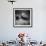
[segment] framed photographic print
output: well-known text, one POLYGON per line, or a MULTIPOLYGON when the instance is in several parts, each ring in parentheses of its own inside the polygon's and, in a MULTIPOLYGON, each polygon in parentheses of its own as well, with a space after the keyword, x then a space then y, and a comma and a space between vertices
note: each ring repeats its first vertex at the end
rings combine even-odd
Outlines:
POLYGON ((32 27, 32 8, 13 8, 13 27, 32 27))

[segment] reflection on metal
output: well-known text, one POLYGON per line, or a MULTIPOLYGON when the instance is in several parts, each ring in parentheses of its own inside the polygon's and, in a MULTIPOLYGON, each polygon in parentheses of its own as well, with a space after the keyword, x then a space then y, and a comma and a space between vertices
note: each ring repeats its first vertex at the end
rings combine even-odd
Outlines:
POLYGON ((13 41, 11 40, 7 43, 10 44, 16 44, 16 41, 13 41))
POLYGON ((43 46, 46 46, 46 44, 43 44, 43 46))
POLYGON ((29 38, 29 36, 26 36, 27 41, 25 42, 24 36, 25 37, 25 33, 20 33, 18 35, 19 38, 16 38, 16 40, 10 40, 10 41, 2 42, 0 45, 0 46, 46 46, 46 43, 42 43, 43 41, 42 41, 38 43, 38 41, 35 40, 31 40, 31 38, 29 38), (28 37, 28 38, 27 38, 28 37))

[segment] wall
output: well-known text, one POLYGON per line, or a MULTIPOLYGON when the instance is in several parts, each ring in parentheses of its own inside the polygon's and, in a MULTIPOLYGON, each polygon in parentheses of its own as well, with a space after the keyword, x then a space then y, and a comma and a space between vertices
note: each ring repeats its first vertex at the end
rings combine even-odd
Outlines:
POLYGON ((15 40, 19 32, 23 32, 27 33, 31 35, 31 39, 39 41, 44 40, 42 41, 46 40, 46 0, 17 0, 16 3, 15 2, 13 6, 10 2, 9 2, 6 0, 0 0, 0 41, 5 40, 5 41, 8 40, 15 40), (13 8, 33 8, 33 27, 31 28, 14 28, 13 25, 13 8))

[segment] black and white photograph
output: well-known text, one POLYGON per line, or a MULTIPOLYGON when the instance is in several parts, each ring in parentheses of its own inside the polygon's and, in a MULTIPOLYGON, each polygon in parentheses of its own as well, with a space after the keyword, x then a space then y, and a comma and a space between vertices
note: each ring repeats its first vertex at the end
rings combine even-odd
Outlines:
POLYGON ((15 28, 16 26, 19 27, 19 26, 22 27, 31 27, 32 25, 32 8, 14 8, 13 11, 13 24, 15 28))

